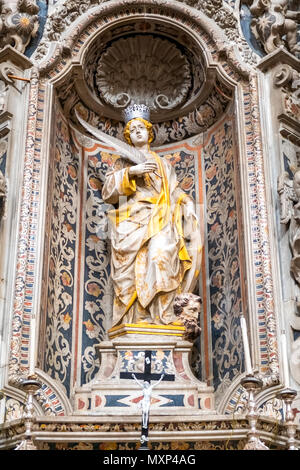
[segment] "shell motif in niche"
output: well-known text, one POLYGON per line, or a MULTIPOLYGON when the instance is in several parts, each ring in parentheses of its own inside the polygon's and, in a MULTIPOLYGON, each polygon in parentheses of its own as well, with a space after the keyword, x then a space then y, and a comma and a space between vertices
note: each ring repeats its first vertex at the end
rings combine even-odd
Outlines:
POLYGON ((100 57, 97 66, 95 77, 98 97, 107 104, 121 108, 133 103, 143 103, 153 110, 173 109, 186 102, 192 87, 192 76, 189 61, 175 44, 167 40, 148 35, 139 36, 116 40, 100 57))

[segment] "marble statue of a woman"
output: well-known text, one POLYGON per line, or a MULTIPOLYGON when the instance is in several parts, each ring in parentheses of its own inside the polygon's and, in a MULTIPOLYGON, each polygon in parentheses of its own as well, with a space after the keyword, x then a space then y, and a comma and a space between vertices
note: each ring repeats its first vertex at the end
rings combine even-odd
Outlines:
POLYGON ((149 148, 153 138, 152 125, 149 120, 149 110, 143 105, 133 105, 125 110, 125 124, 124 135, 132 150, 138 150, 143 157, 140 163, 134 164, 126 158, 118 159, 112 171, 107 172, 102 192, 102 199, 116 207, 108 213, 111 227, 111 273, 115 293, 112 326, 124 323, 135 323, 144 322, 152 324, 169 324, 176 321, 173 309, 174 298, 181 292, 192 292, 198 275, 201 258, 201 244, 200 233, 193 200, 179 187, 175 171, 167 159, 160 157, 149 148))

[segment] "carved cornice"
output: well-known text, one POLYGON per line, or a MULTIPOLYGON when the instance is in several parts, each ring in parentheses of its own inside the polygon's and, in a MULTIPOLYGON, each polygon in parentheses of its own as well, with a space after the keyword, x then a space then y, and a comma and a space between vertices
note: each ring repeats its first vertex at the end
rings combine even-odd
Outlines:
POLYGON ((300 73, 300 60, 287 51, 284 47, 281 46, 268 55, 262 59, 257 66, 261 71, 265 72, 273 68, 279 64, 286 64, 288 65, 300 73))
MULTIPOLYGON (((128 416, 122 423, 118 417, 117 421, 107 417, 94 417, 90 418, 60 419, 48 417, 37 417, 32 427, 32 438, 41 446, 45 443, 59 444, 64 442, 67 449, 69 443, 71 449, 75 442, 98 444, 102 442, 113 443, 120 442, 126 447, 126 443, 138 443, 140 435, 140 420, 138 416, 134 419, 129 420, 128 416)), ((236 441, 243 441, 247 436, 249 430, 248 421, 242 416, 206 416, 201 419, 179 422, 169 417, 152 417, 149 427, 150 444, 155 445, 159 442, 165 443, 165 449, 171 441, 176 441, 175 446, 181 443, 194 443, 195 449, 204 439, 208 444, 218 441, 219 445, 232 439, 236 441)), ((287 445, 287 438, 285 426, 277 421, 259 416, 257 424, 258 435, 262 436, 267 445, 283 450, 287 445)), ((12 447, 24 437, 25 428, 24 421, 19 419, 0 426, 0 448, 12 447)), ((299 429, 296 433, 296 446, 300 445, 299 429)))
POLYGON ((32 67, 32 62, 25 56, 17 50, 10 45, 7 45, 0 49, 0 63, 8 61, 12 62, 15 65, 19 67, 23 70, 25 70, 31 67, 32 67))
POLYGON ((300 142, 299 126, 300 122, 300 60, 298 59, 282 47, 280 47, 260 61, 258 68, 265 73, 270 73, 271 77, 271 83, 273 86, 273 91, 278 93, 278 99, 275 106, 277 113, 277 117, 280 123, 280 132, 284 137, 298 145, 300 142))
POLYGON ((4 137, 11 131, 11 123, 13 115, 7 108, 9 92, 10 92, 10 86, 20 93, 20 91, 12 77, 16 75, 20 75, 20 71, 26 70, 32 66, 32 63, 22 54, 12 47, 8 45, 3 48, 0 52, 0 138, 4 137))

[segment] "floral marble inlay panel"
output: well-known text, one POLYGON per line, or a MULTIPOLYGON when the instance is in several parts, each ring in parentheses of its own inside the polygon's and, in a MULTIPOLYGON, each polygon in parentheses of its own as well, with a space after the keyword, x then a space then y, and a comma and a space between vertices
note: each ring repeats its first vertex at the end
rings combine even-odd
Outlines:
POLYGON ((206 212, 207 222, 207 237, 209 268, 210 298, 212 326, 212 346, 214 386, 219 389, 220 393, 228 388, 233 380, 242 370, 243 346, 242 346, 239 316, 242 309, 241 284, 241 265, 243 264, 239 244, 237 201, 237 189, 235 185, 235 161, 233 139, 233 126, 231 121, 227 120, 207 136, 203 154, 205 164, 207 208, 206 212))
POLYGON ((52 208, 50 232, 49 267, 46 330, 45 371, 67 388, 69 384, 72 348, 72 336, 74 297, 74 278, 76 243, 76 227, 78 183, 77 179, 78 161, 76 154, 71 150, 70 137, 68 126, 59 113, 57 113, 55 154, 53 191, 51 195, 52 201, 52 208))

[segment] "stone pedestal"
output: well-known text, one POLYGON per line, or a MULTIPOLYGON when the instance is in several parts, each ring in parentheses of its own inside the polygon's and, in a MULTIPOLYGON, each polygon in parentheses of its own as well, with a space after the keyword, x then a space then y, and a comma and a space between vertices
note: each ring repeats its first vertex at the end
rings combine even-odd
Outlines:
POLYGON ((141 413, 139 403, 143 397, 142 389, 131 375, 135 374, 140 379, 146 368, 153 378, 151 381, 152 389, 150 416, 179 415, 183 416, 214 412, 214 401, 213 388, 198 380, 193 374, 190 368, 189 359, 192 343, 183 340, 184 326, 168 326, 139 324, 135 325, 124 324, 109 331, 110 340, 101 342, 96 348, 101 362, 100 370, 93 381, 77 389, 75 393, 75 414, 86 415, 85 414, 135 416, 141 413), (163 379, 156 388, 155 384, 164 373, 163 379))

